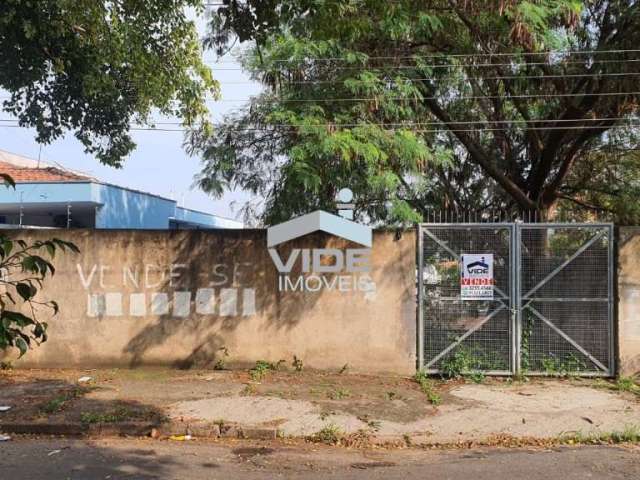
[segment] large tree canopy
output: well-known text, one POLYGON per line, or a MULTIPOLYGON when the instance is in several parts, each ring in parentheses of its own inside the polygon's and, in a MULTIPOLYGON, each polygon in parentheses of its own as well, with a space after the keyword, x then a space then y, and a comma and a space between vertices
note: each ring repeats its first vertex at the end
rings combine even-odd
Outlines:
POLYGON ((638 112, 640 65, 640 6, 636 0, 437 1, 319 0, 226 1, 213 17, 208 43, 223 52, 235 38, 254 41, 244 56, 245 68, 268 88, 248 106, 233 115, 211 136, 193 133, 191 147, 203 155, 205 164, 198 181, 202 189, 216 195, 229 186, 244 188, 266 199, 263 218, 268 224, 317 207, 332 207, 336 190, 347 185, 356 191, 358 212, 368 218, 387 221, 417 219, 430 208, 536 210, 550 217, 558 207, 611 211, 639 187, 638 178, 621 165, 637 164, 634 119, 638 112), (618 187, 606 185, 595 195, 592 187, 604 179, 621 182, 618 187), (624 154, 606 155, 611 148, 624 154))
POLYGON ((36 127, 39 142, 48 143, 70 130, 83 143, 88 153, 95 154, 100 161, 117 166, 135 146, 129 133, 131 122, 147 123, 153 111, 181 117, 186 125, 205 122, 208 116, 205 101, 206 93, 216 91, 209 69, 203 64, 199 39, 194 24, 186 15, 188 8, 202 9, 202 0, 46 0, 3 0, 0 4, 0 88, 10 91, 11 97, 3 103, 3 109, 17 116, 22 127, 36 127))

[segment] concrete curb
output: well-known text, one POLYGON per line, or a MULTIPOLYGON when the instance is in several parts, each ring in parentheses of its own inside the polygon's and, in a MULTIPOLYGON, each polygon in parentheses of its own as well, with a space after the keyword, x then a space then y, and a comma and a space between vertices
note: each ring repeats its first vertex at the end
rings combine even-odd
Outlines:
POLYGON ((79 422, 53 423, 25 422, 17 422, 13 423, 0 423, 0 432, 8 434, 50 435, 61 436, 92 436, 105 437, 128 436, 151 436, 155 438, 184 435, 190 435, 196 438, 230 438, 264 440, 276 439, 280 434, 279 429, 248 426, 242 426, 235 424, 215 424, 205 423, 171 422, 160 424, 140 422, 104 423, 87 424, 79 422))

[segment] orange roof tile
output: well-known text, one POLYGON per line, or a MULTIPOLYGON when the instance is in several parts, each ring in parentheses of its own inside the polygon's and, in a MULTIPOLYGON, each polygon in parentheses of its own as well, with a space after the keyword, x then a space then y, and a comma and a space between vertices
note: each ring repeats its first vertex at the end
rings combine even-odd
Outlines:
POLYGON ((16 183, 27 182, 57 182, 82 181, 91 180, 91 178, 64 170, 56 167, 48 166, 40 168, 26 167, 19 166, 6 162, 0 161, 0 173, 4 173, 10 175, 16 183))

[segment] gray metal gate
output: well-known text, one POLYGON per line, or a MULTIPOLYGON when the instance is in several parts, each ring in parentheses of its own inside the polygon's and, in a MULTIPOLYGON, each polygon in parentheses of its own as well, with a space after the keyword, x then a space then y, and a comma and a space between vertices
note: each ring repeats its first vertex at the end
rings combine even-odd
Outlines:
POLYGON ((419 230, 419 339, 419 366, 427 372, 438 373, 454 370, 481 371, 488 374, 509 374, 523 372, 530 374, 570 374, 596 376, 610 376, 614 374, 613 341, 613 227, 609 224, 574 224, 470 223, 466 224, 422 224, 419 230), (483 301, 462 300, 460 294, 460 255, 493 253, 494 299, 483 301))

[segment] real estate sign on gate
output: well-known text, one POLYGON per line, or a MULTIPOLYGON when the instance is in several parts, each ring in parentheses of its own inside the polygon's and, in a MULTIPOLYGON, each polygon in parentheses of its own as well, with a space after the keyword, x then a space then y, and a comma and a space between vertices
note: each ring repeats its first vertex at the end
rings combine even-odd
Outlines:
POLYGON ((460 268, 461 300, 492 300, 494 297, 493 287, 494 283, 493 270, 493 254, 465 254, 461 255, 460 268))

